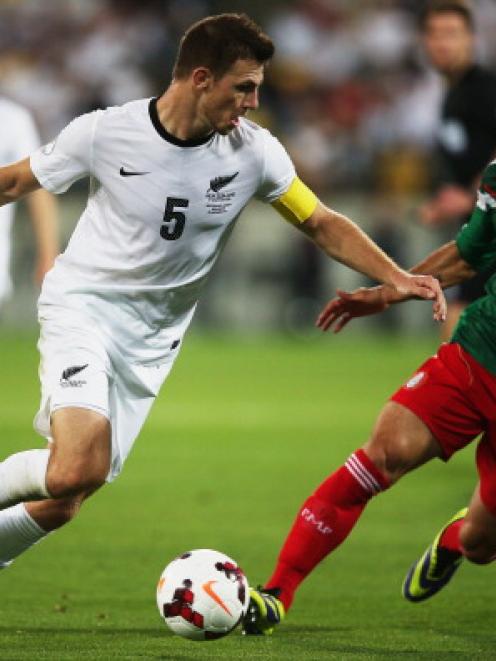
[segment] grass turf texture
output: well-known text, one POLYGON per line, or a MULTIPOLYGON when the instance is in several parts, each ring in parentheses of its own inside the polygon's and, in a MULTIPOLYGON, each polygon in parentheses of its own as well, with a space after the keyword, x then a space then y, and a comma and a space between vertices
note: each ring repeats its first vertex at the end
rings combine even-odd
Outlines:
MULTIPOLYGON (((160 619, 154 602, 156 581, 164 566, 176 555, 191 548, 208 547, 220 549, 238 560, 254 584, 269 574, 278 549, 302 499, 366 439, 380 407, 389 395, 435 347, 435 342, 343 337, 297 342, 276 338, 255 342, 190 337, 120 478, 88 502, 79 518, 0 573, 0 659, 74 659, 372 659, 409 658, 448 659, 493 658, 496 640, 491 614, 494 568, 465 565, 445 592, 426 604, 412 605, 400 598, 400 586, 406 571, 445 521, 468 501, 474 485, 473 448, 461 453, 446 466, 436 461, 407 478, 386 495, 373 500, 350 539, 305 582, 285 623, 271 639, 244 639, 238 632, 217 642, 194 643, 172 636, 160 619)), ((1 335, 0 434, 3 455, 38 443, 29 422, 38 402, 37 364, 34 337, 1 335)))

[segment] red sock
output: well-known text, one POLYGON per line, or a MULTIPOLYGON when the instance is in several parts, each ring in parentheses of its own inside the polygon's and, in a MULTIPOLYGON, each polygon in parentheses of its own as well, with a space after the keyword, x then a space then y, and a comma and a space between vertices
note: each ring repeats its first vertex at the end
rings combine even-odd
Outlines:
POLYGON ((287 610, 291 606, 296 588, 316 565, 340 544, 351 531, 370 498, 389 486, 388 480, 371 461, 363 450, 359 450, 352 454, 343 466, 325 480, 312 495, 305 501, 281 550, 274 573, 266 584, 266 588, 277 588, 281 590, 279 597, 287 610))
POLYGON ((462 554, 463 553, 459 538, 459 533, 462 525, 465 519, 461 519, 454 522, 447 527, 440 538, 439 545, 444 548, 448 550, 462 554))

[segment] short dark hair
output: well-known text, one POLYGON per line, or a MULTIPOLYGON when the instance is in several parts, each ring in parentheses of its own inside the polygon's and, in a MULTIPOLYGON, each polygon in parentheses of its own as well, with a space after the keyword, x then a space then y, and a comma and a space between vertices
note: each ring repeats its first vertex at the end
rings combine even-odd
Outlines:
POLYGON ((467 26, 471 31, 475 31, 475 23, 472 9, 469 3, 463 0, 430 0, 422 12, 420 24, 422 31, 426 28, 427 22, 432 16, 447 13, 456 13, 464 20, 467 26))
POLYGON ((253 20, 245 14, 225 13, 204 18, 192 25, 185 33, 181 40, 176 61, 173 70, 173 77, 177 79, 185 79, 197 67, 204 66, 210 69, 216 79, 221 78, 237 60, 242 59, 258 61, 262 64, 271 59, 274 53, 274 46, 272 41, 253 20))

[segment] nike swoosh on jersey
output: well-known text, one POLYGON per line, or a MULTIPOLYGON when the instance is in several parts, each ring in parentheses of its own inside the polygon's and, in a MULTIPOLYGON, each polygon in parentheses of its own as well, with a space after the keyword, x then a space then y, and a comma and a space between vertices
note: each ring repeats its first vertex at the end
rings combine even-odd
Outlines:
POLYGON ((149 172, 133 171, 129 171, 124 169, 126 168, 122 167, 120 169, 120 175, 124 177, 129 176, 139 176, 149 174, 149 172))
POLYGON ((202 588, 207 594, 209 596, 227 613, 232 617, 232 614, 221 598, 217 594, 212 588, 212 584, 218 582, 214 580, 210 580, 203 584, 202 588))

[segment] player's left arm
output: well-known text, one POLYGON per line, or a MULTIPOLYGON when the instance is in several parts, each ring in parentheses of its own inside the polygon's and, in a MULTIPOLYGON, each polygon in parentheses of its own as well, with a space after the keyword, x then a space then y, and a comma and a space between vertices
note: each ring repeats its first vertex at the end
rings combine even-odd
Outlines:
POLYGON ((445 303, 442 291, 436 279, 431 276, 412 274, 403 270, 389 257, 349 218, 324 206, 307 186, 296 177, 289 188, 273 205, 285 218, 295 225, 330 257, 375 280, 390 285, 399 292, 426 299, 433 299, 436 319, 445 316, 445 303))
MULTIPOLYGON (((411 269, 411 273, 426 273, 436 277, 443 289, 470 279, 478 272, 493 272, 496 261, 496 238, 494 230, 496 223, 496 199, 494 211, 488 204, 493 198, 483 188, 479 194, 479 204, 474 211, 469 223, 465 224, 455 239, 435 250, 411 269)), ((409 300, 413 296, 402 293, 387 285, 382 285, 377 287, 367 288, 360 288, 352 292, 337 291, 338 296, 328 302, 317 319, 317 326, 323 330, 333 329, 337 333, 354 318, 380 313, 392 304, 409 300)))
POLYGON ((46 273, 52 268, 54 261, 60 250, 59 241, 57 204, 53 195, 43 189, 41 189, 27 196, 26 201, 35 237, 37 252, 37 257, 34 276, 37 284, 41 284, 46 273))

